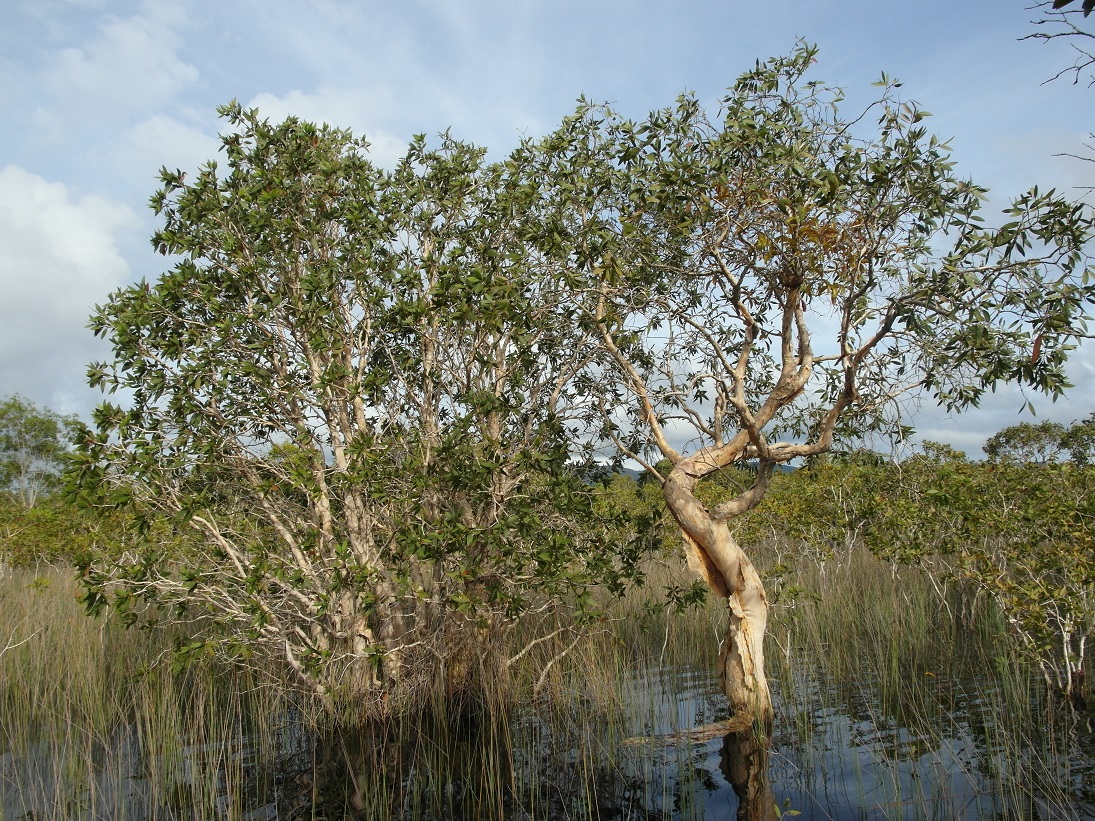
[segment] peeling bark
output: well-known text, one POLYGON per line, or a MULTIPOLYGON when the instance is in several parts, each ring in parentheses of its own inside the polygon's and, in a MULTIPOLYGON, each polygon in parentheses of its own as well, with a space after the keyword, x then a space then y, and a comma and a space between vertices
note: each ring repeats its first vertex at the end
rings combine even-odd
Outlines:
POLYGON ((708 584, 713 591, 727 600, 728 612, 727 631, 720 650, 719 676, 733 715, 751 715, 766 726, 773 718, 771 696, 765 672, 763 644, 768 614, 768 601, 760 577, 749 558, 733 538, 726 523, 710 512, 693 494, 698 476, 688 474, 691 459, 679 464, 670 474, 662 489, 669 508, 682 529, 689 564, 708 584))

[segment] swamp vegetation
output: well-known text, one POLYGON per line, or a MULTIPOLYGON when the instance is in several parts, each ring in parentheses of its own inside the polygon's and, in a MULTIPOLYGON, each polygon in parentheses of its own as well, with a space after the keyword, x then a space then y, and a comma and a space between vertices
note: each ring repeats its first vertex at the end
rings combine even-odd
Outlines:
POLYGON ((366 139, 292 117, 275 124, 233 102, 222 107, 224 164, 162 171, 153 247, 170 260, 167 272, 111 293, 89 321, 112 355, 88 367, 89 384, 107 394, 88 425, 11 400, 0 407, 0 558, 17 568, 0 582, 0 797, 5 818, 183 819, 874 818, 1073 818, 1095 813, 1086 647, 1095 627, 1095 424, 1000 433, 979 463, 931 442, 901 461, 845 448, 867 440, 899 450, 909 439, 907 403, 926 400, 958 413, 1003 383, 1057 398, 1069 388, 1065 362, 1089 332, 1094 222, 1085 203, 1035 188, 1013 199, 998 226, 982 216, 988 192, 958 175, 948 146, 922 125, 928 115, 883 74, 874 103, 845 114, 843 90, 810 78, 817 50, 803 45, 744 73, 711 112, 690 94, 638 121, 586 100, 546 138, 525 140, 502 162, 445 132, 434 145, 418 135, 392 170, 372 163, 366 139))
MULTIPOLYGON (((643 556, 625 596, 600 586, 582 608, 517 616, 506 631, 486 631, 469 619, 441 663, 421 672, 397 705, 323 697, 269 657, 225 656, 208 638, 218 627, 200 610, 133 605, 89 618, 88 555, 140 555, 140 550, 192 550, 185 532, 161 523, 143 533, 123 516, 89 517, 58 493, 43 493, 30 508, 4 497, 0 517, 5 575, 0 580, 0 813, 11 819, 356 819, 753 818, 1089 818, 1095 815, 1095 699, 1083 675, 1086 645, 1095 621, 1095 563, 1090 524, 1095 514, 1094 418, 1066 427, 1046 423, 1006 428, 989 441, 983 463, 935 443, 899 463, 865 451, 846 452, 773 477, 765 501, 740 520, 734 536, 754 547, 773 612, 766 641, 776 717, 766 737, 730 711, 718 680, 718 637, 725 630, 726 604, 689 579, 680 539, 655 481, 614 472, 587 483, 597 520, 615 527, 601 535, 643 556)), ((697 489, 711 507, 755 480, 748 464, 721 471, 697 489)))
MULTIPOLYGON (((590 485, 599 521, 616 524, 607 539, 632 544, 643 559, 625 596, 595 587, 591 601, 548 624, 541 614, 516 618, 511 629, 490 634, 465 621, 469 633, 395 710, 364 701, 325 699, 269 658, 224 657, 206 637, 217 628, 203 613, 135 606, 89 618, 86 555, 138 553, 150 538, 161 549, 190 550, 184 534, 161 525, 141 535, 124 517, 88 518, 61 495, 46 493, 29 509, 8 498, 0 508, 5 566, 0 593, 0 815, 14 819, 371 819, 846 818, 1077 819, 1095 816, 1095 697, 1081 672, 1095 614, 1095 574, 1090 529, 1095 502, 1094 419, 1070 427, 1024 424, 1002 431, 987 443, 984 463, 932 443, 898 464, 858 450, 774 476, 765 501, 740 521, 734 537, 754 546, 772 605, 766 648, 776 714, 767 739, 732 715, 718 680, 718 638, 725 629, 726 604, 689 580, 680 540, 655 481, 612 472, 590 485)), ((703 502, 712 506, 754 480, 748 464, 723 471, 698 487, 703 502)))
MULTIPOLYGON (((71 572, 16 570, 0 583, 0 627, 8 643, 0 661, 0 795, 4 818, 200 819, 767 818, 790 814, 805 818, 1089 818, 1095 811, 1095 734, 1090 715, 1047 689, 991 601, 965 602, 955 588, 944 605, 926 572, 882 562, 859 545, 819 560, 784 550, 784 579, 794 579, 794 602, 775 605, 768 650, 777 710, 769 747, 734 725, 715 675, 715 636, 724 627, 725 607, 715 599, 680 612, 638 589, 615 616, 592 631, 540 680, 545 663, 561 648, 541 643, 516 666, 479 677, 475 696, 454 700, 442 683, 418 709, 376 721, 347 710, 334 715, 312 694, 268 671, 229 667, 212 657, 172 666, 173 651, 192 638, 178 627, 153 631, 124 628, 117 617, 88 619, 76 600, 71 572)), ((673 584, 684 567, 666 559, 649 567, 649 589, 673 584)))
MULTIPOLYGON (((806 44, 744 72, 711 109, 689 93, 638 120, 586 99, 549 134, 524 140, 502 160, 446 132, 433 142, 419 134, 391 170, 372 162, 367 139, 291 116, 276 124, 234 102, 222 106, 221 153, 194 171, 164 169, 150 203, 160 225, 151 240, 168 269, 110 294, 88 323, 111 353, 88 367, 88 384, 105 393, 89 424, 77 424, 65 487, 82 506, 189 533, 180 545, 90 555, 84 564, 86 603, 135 615, 146 605, 203 616, 217 628, 188 650, 288 666, 300 684, 333 703, 345 696, 399 713, 404 695, 427 691, 435 669, 458 671, 464 644, 525 650, 514 635, 535 615, 573 642, 640 578, 643 545, 615 538, 590 503, 589 466, 637 464, 659 487, 696 579, 729 604, 718 674, 735 716, 771 722, 773 706, 764 653, 770 598, 737 523, 764 500, 782 466, 817 458, 864 435, 885 443, 905 441, 907 403, 922 400, 961 412, 1003 383, 1057 398, 1070 386, 1064 364, 1087 332, 1095 285, 1089 251, 1095 228, 1087 204, 1033 187, 990 219, 986 189, 959 175, 948 144, 928 131, 925 112, 884 74, 869 104, 849 111, 844 90, 813 78, 817 49, 806 44), (746 462, 752 477, 712 503, 701 498, 704 483, 746 462)), ((961 533, 923 534, 933 551, 961 533)), ((951 573, 935 564, 922 566, 941 586, 951 573)), ((1029 527, 1008 543, 1042 539, 1029 527)))

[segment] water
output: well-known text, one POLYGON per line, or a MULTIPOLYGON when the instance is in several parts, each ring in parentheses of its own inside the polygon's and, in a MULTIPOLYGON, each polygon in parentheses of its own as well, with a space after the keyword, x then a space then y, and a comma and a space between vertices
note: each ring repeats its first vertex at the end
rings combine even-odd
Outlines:
MULTIPOLYGON (((1018 741, 1001 709, 1007 698, 993 679, 953 679, 931 673, 921 681, 910 680, 888 697, 884 686, 865 677, 843 683, 826 682, 819 672, 808 668, 789 681, 777 682, 774 694, 777 719, 768 751, 743 751, 741 738, 723 735, 683 746, 672 734, 662 755, 665 776, 678 782, 665 792, 673 794, 672 808, 691 807, 689 817, 715 819, 778 817, 761 812, 766 801, 800 819, 1095 819, 1095 736, 1090 719, 1064 709, 1018 741), (743 808, 738 770, 763 767, 761 795, 753 796, 758 807, 743 808), (681 750, 687 748, 690 768, 680 767, 681 750)), ((663 671, 671 680, 674 674, 687 682, 679 689, 692 708, 666 702, 661 707, 667 719, 660 726, 672 733, 672 712, 700 721, 714 709, 717 716, 720 702, 714 677, 683 671, 663 671)), ((681 817, 662 803, 659 817, 681 817)))
POLYGON ((749 734, 726 734, 726 705, 713 674, 685 667, 646 666, 624 678, 611 704, 591 704, 581 698, 548 706, 529 705, 496 722, 471 714, 443 725, 418 722, 355 734, 313 732, 287 714, 267 749, 243 733, 212 745, 181 743, 171 755, 149 756, 133 727, 95 745, 95 753, 80 772, 61 761, 56 743, 41 742, 28 751, 0 753, 0 794, 4 818, 168 819, 217 818, 268 821, 273 819, 363 817, 472 819, 485 818, 720 819, 789 817, 819 819, 1095 819, 1095 734, 1088 719, 1061 709, 1052 715, 1036 704, 1035 715, 1047 717, 1017 736, 1006 707, 1009 697, 994 680, 924 674, 890 685, 868 678, 831 682, 818 670, 802 665, 773 688, 778 718, 768 747, 749 734))

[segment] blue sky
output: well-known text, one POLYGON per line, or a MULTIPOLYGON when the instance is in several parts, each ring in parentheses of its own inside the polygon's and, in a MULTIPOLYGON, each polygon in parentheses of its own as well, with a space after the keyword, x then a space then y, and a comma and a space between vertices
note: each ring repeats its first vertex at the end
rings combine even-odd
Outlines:
MULTIPOLYGON (((235 98, 275 119, 290 113, 347 127, 369 138, 381 164, 398 156, 410 135, 445 130, 504 155, 524 135, 542 135, 572 110, 581 93, 638 117, 689 90, 711 102, 757 59, 789 52, 799 37, 820 46, 816 77, 848 89, 849 107, 868 101, 881 71, 904 81, 903 91, 933 114, 929 126, 952 141, 959 171, 990 188, 997 204, 1034 184, 1067 189, 1095 185, 1095 165, 1055 155, 1078 152, 1095 126, 1095 89, 1045 80, 1073 61, 1066 43, 1020 42, 1034 15, 1022 0, 890 2, 886 0, 666 1, 414 0, 370 2, 47 0, 9 0, 0 9, 0 311, 0 395, 16 393, 59 410, 87 415, 99 397, 84 385, 85 363, 108 353, 85 329, 88 314, 112 289, 139 278, 157 278, 165 265, 147 241, 156 224, 146 206, 160 165, 190 169, 217 155, 217 105, 235 98)), ((913 420, 923 438, 942 440, 979 456, 981 443, 996 430, 1023 419, 1019 394, 1004 388, 976 412, 950 418, 924 407, 913 420)), ((1039 417, 1071 422, 1095 410, 1094 344, 1078 351, 1071 370, 1076 387, 1067 402, 1038 403, 1039 417)))

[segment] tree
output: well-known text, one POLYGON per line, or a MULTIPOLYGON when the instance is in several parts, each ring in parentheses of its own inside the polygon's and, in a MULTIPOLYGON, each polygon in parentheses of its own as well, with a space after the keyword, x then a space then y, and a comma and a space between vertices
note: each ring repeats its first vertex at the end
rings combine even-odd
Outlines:
POLYGON ((1056 462, 1067 448, 1064 442, 1066 431, 1063 425, 1048 420, 1037 424, 1025 422, 1003 429, 988 439, 983 447, 985 453, 991 461, 1003 461, 1007 462, 1045 465, 1056 462))
POLYGON ((41 408, 18 396, 12 396, 0 403, 0 488, 24 509, 33 508, 40 499, 58 487, 65 454, 70 446, 76 423, 75 418, 41 408))
POLYGON ((1077 421, 1066 427, 1059 423, 1047 421, 1036 424, 1026 422, 1003 429, 988 439, 983 448, 990 461, 1017 464, 1031 464, 1046 465, 1061 461, 1067 453, 1067 460, 1079 467, 1086 467, 1092 463, 1092 455, 1095 450, 1095 413, 1087 419, 1077 421))
POLYGON ((936 579, 956 582, 990 598, 1007 621, 1021 651, 1037 665, 1049 686, 1081 702, 1087 640, 1095 629, 1095 534, 1092 529, 1094 471, 1072 464, 1008 458, 976 463, 938 449, 874 472, 847 513, 872 551, 890 560, 919 564, 936 579))
POLYGON ((729 606, 719 672, 734 713, 765 718, 772 714, 762 650, 769 603, 760 576, 728 526, 765 497, 776 465, 826 452, 845 435, 873 430, 902 436, 901 401, 923 395, 954 411, 975 404, 1001 380, 1058 395, 1069 386, 1062 367, 1083 326, 1095 289, 1087 283, 1082 250, 1093 226, 1080 205, 1036 188, 1015 201, 998 229, 982 227, 983 189, 955 175, 947 146, 926 131, 922 109, 897 97, 897 85, 883 76, 880 99, 866 111, 847 118, 838 112, 842 94, 806 77, 816 50, 804 47, 742 75, 713 120, 691 95, 637 123, 587 101, 552 135, 514 158, 542 199, 541 244, 568 290, 574 313, 600 344, 602 354, 584 387, 598 396, 591 404, 605 441, 660 481, 669 509, 682 529, 692 567, 729 606), (696 496, 698 482, 745 459, 756 461, 755 482, 735 496, 709 508, 696 496))
POLYGON ((1085 419, 1074 422, 1065 432, 1062 438, 1062 445, 1069 453, 1069 460, 1078 467, 1087 467, 1092 465, 1095 460, 1095 411, 1085 419))
POLYGON ((144 600, 171 611, 210 615, 213 631, 184 650, 281 658, 305 684, 327 698, 343 695, 391 707, 443 676, 456 689, 476 660, 489 662, 494 638, 521 614, 548 624, 560 608, 575 608, 559 632, 593 607, 587 590, 594 579, 617 589, 628 563, 598 548, 590 491, 572 465, 565 424, 573 404, 571 377, 589 358, 552 283, 534 277, 536 253, 516 232, 523 200, 480 149, 443 136, 436 150, 417 137, 395 169, 387 173, 368 162, 365 143, 348 132, 291 118, 275 125, 233 103, 220 109, 231 128, 222 140, 228 168, 209 162, 193 176, 165 169, 152 206, 163 222, 152 244, 175 262, 157 281, 123 288, 96 310, 91 327, 113 344, 114 360, 90 366, 90 383, 109 392, 131 392, 129 408, 104 402, 81 434, 71 489, 87 505, 131 509, 151 523, 166 519, 194 533, 188 547, 167 550, 153 542, 142 554, 94 561, 85 568, 86 601, 94 609, 109 602, 126 612, 144 600))

